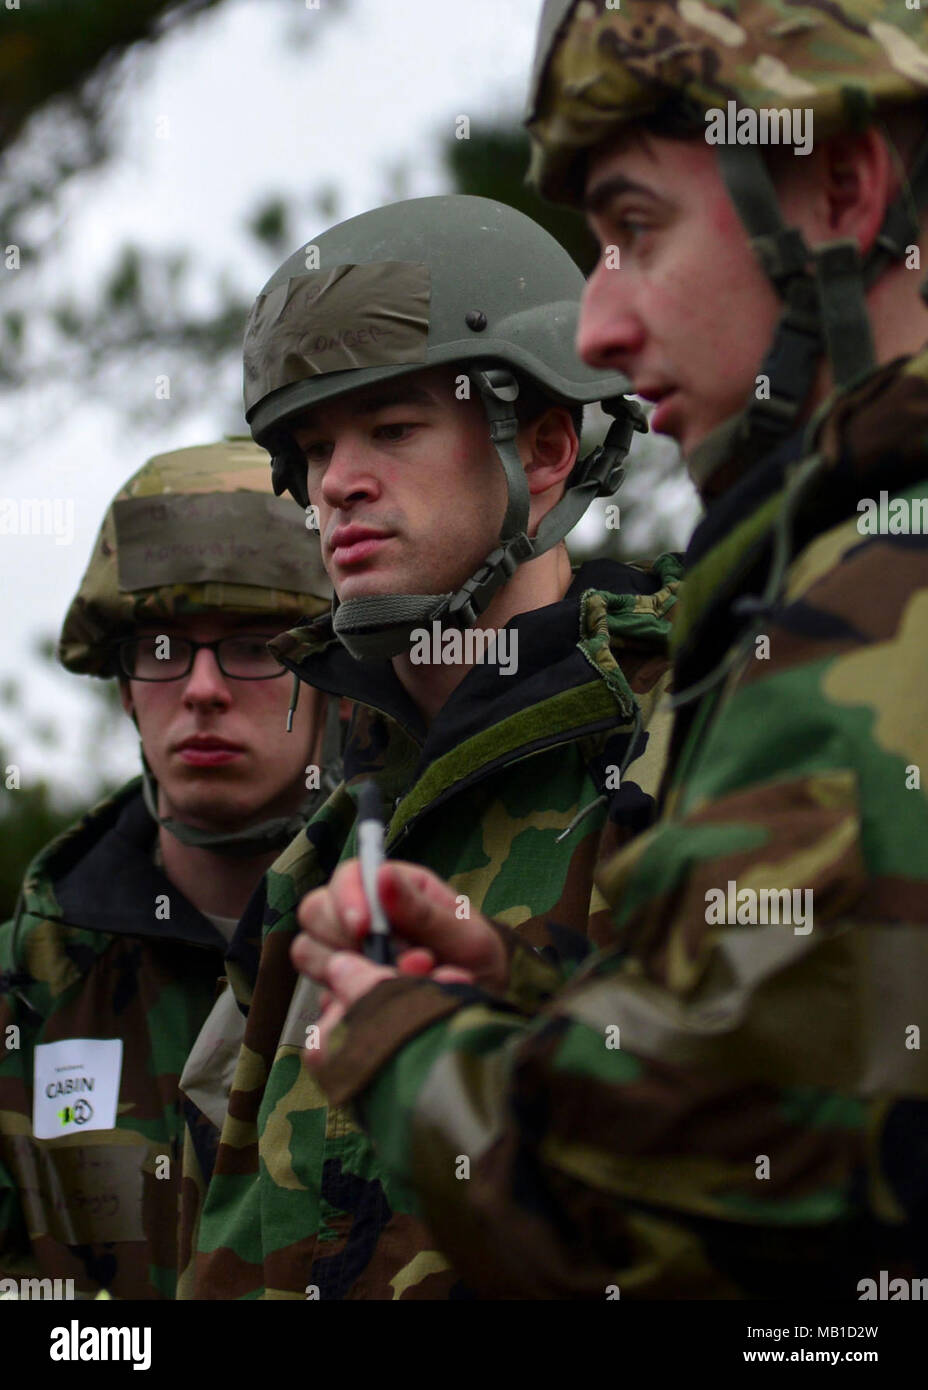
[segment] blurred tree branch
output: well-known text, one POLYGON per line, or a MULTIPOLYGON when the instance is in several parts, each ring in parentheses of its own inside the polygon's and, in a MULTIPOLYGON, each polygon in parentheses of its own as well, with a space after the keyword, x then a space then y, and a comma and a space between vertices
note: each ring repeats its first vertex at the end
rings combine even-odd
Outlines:
MULTIPOLYGON (((44 416, 67 409, 76 392, 103 391, 131 425, 158 412, 155 378, 168 377, 173 418, 213 397, 232 421, 238 417, 238 378, 242 333, 255 291, 189 246, 150 251, 127 243, 116 252, 108 269, 93 285, 52 291, 37 304, 26 285, 10 284, 0 316, 0 398, 41 388, 44 416)), ((106 100, 126 70, 125 56, 134 48, 151 44, 226 0, 83 0, 78 21, 70 0, 23 0, 24 8, 0 13, 0 146, 28 177, 6 181, 11 193, 0 192, 0 249, 17 239, 9 229, 25 209, 53 208, 61 180, 105 161, 111 151, 105 118, 106 100)), ((509 203, 540 223, 565 247, 585 275, 595 263, 598 250, 581 214, 544 202, 524 183, 530 148, 516 113, 470 130, 467 140, 444 136, 440 152, 453 189, 509 203)), ((642 555, 681 539, 673 515, 687 507, 687 482, 670 443, 636 435, 628 479, 621 495, 622 529, 602 533, 595 553, 642 555)), ((321 226, 338 221, 339 190, 323 187, 305 201, 271 193, 245 219, 245 231, 276 258, 292 252, 311 206, 321 226)), ((393 198, 403 198, 406 167, 401 161, 389 179, 393 198)), ((30 237, 29 258, 42 259, 40 239, 30 237)), ((326 0, 329 8, 341 8, 343 0, 326 0)))
POLYGON ((77 15, 73 0, 26 0, 26 4, 2 11, 3 44, 0 48, 0 149, 6 148, 19 134, 28 118, 55 97, 84 98, 87 113, 99 117, 101 100, 115 64, 132 44, 157 41, 197 14, 224 2, 220 0, 131 0, 82 0, 77 15))
POLYGON ((119 76, 122 61, 129 50, 143 44, 154 44, 199 14, 222 4, 225 0, 80 0, 77 11, 73 0, 21 0, 17 9, 0 8, 0 155, 10 156, 34 116, 55 114, 59 118, 54 125, 68 131, 66 140, 38 139, 29 153, 32 169, 25 178, 6 177, 0 201, 0 243, 15 242, 14 225, 76 173, 100 165, 112 151, 103 116, 106 102, 119 76))
MULTIPOLYGON (((114 154, 117 135, 107 119, 112 97, 127 80, 138 76, 138 56, 192 21, 225 5, 224 0, 80 0, 20 0, 20 8, 8 9, 0 0, 0 275, 5 278, 3 308, 0 312, 0 398, 38 389, 42 396, 42 417, 67 408, 75 393, 103 388, 132 424, 156 412, 155 376, 169 377, 171 402, 178 413, 202 404, 205 395, 219 389, 231 418, 238 416, 237 386, 229 390, 254 289, 235 284, 235 277, 186 246, 154 251, 127 244, 119 248, 104 274, 94 284, 47 290, 32 276, 4 273, 21 265, 34 271, 65 231, 55 216, 63 183, 103 165, 114 154), (16 266, 2 265, 6 248, 13 248, 16 266)), ((291 251, 293 207, 285 198, 269 195, 250 213, 244 230, 274 255, 291 251)), ((311 201, 321 209, 334 209, 338 190, 323 188, 311 201)), ((294 44, 291 6, 278 6, 278 14, 289 23, 287 46, 294 44)), ((344 0, 326 0, 329 12, 344 10, 344 0)), ((302 42, 307 44, 313 27, 302 26, 302 42)))
MULTIPOLYGON (((254 298, 254 286, 244 291, 223 269, 197 262, 186 248, 152 252, 127 243, 119 249, 104 276, 83 299, 68 291, 41 306, 27 307, 25 286, 18 304, 15 283, 0 317, 0 395, 20 393, 37 384, 54 398, 45 412, 66 410, 68 396, 108 384, 109 376, 119 375, 107 392, 130 424, 152 418, 161 406, 155 392, 155 376, 168 376, 174 413, 201 406, 205 396, 218 390, 228 402, 228 414, 236 417, 240 409, 237 383, 244 326, 254 298), (237 384, 229 390, 230 376, 237 384)), ((296 212, 291 202, 275 194, 258 203, 245 220, 245 231, 274 257, 282 257, 294 248, 296 212)), ((324 186, 309 200, 314 209, 332 214, 338 203, 337 191, 324 186)))

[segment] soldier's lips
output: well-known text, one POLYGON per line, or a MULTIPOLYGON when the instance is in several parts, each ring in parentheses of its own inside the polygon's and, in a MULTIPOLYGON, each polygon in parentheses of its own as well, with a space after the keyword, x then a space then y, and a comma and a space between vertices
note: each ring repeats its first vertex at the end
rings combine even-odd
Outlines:
POLYGON ((652 431, 658 433, 670 433, 666 425, 673 415, 674 403, 677 395, 676 391, 669 391, 658 399, 650 418, 649 424, 652 431))
POLYGON ((389 537, 380 535, 371 535, 339 544, 332 549, 332 560, 341 569, 349 568, 366 560, 385 544, 389 537))
POLYGON ((207 742, 190 742, 180 745, 176 751, 179 757, 188 765, 204 767, 221 765, 235 760, 243 756, 245 751, 242 747, 218 740, 207 742))

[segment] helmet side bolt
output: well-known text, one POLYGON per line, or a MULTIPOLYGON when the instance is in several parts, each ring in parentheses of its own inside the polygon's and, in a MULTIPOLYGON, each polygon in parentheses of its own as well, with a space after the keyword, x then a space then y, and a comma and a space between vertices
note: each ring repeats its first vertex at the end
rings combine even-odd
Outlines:
POLYGON ((486 315, 483 311, 474 310, 466 312, 465 321, 468 327, 475 332, 482 332, 487 326, 488 321, 486 315))

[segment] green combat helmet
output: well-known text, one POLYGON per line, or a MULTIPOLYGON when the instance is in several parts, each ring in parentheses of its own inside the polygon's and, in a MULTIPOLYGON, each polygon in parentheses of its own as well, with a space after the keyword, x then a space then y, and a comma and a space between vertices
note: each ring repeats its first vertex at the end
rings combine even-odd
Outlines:
POLYGON ((609 496, 617 490, 633 429, 646 429, 640 406, 623 398, 630 385, 624 377, 589 370, 575 355, 574 344, 583 279, 572 259, 545 230, 516 210, 485 198, 451 195, 402 201, 347 220, 295 253, 273 275, 256 301, 247 327, 244 348, 245 413, 255 439, 272 453, 274 492, 289 489, 302 506, 308 506, 306 463, 286 427, 305 410, 364 386, 439 365, 459 364, 481 399, 509 489, 498 545, 454 594, 359 597, 334 606, 334 629, 346 648, 357 658, 386 658, 404 650, 411 629, 437 619, 462 628, 471 627, 518 565, 539 555, 564 538, 596 496, 609 496), (536 388, 546 398, 569 407, 599 401, 614 418, 603 445, 576 464, 563 497, 542 521, 534 538, 527 537, 530 492, 515 442, 520 381, 536 388))
MULTIPOLYGON (((290 501, 275 497, 270 490, 267 454, 246 438, 230 438, 218 443, 182 449, 153 457, 121 488, 106 513, 79 589, 66 614, 58 647, 59 660, 69 671, 106 677, 118 675, 117 641, 131 635, 138 623, 218 610, 248 617, 279 617, 282 630, 306 615, 314 618, 329 608, 332 588, 322 565, 318 537, 307 530, 304 517, 290 501)), ((302 827, 306 816, 280 817, 234 833, 214 833, 157 815, 157 786, 142 752, 143 790, 149 813, 181 841, 220 852, 257 852, 287 845, 302 827)), ((331 701, 330 711, 337 730, 337 702, 331 701)))
MULTIPOLYGON (((833 4, 763 0, 546 0, 540 23, 526 120, 534 148, 530 177, 546 198, 575 205, 581 200, 587 155, 629 127, 667 113, 693 130, 706 130, 705 113, 733 101, 742 112, 799 107, 812 111, 814 129, 824 136, 868 126, 885 109, 922 102, 928 94, 926 23, 922 11, 897 0, 839 0, 833 4)), ((769 380, 769 400, 750 399, 743 412, 712 433, 689 460, 694 479, 701 484, 728 458, 758 459, 792 430, 807 398, 823 353, 827 353, 836 387, 845 387, 874 368, 874 355, 864 291, 920 237, 917 210, 928 200, 928 140, 923 141, 908 171, 908 186, 887 212, 873 249, 861 260, 853 240, 838 240, 810 249, 797 228, 784 226, 772 180, 758 150, 747 145, 719 144, 720 169, 737 212, 784 307, 762 371, 769 380)))

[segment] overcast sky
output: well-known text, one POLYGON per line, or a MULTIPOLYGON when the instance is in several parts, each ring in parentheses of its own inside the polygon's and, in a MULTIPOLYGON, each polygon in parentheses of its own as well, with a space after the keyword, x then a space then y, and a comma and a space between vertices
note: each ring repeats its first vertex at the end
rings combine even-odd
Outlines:
MULTIPOLYGON (((338 221, 394 198, 392 171, 409 170, 403 196, 421 196, 449 191, 439 160, 440 143, 462 113, 477 122, 522 110, 541 0, 345 0, 344 6, 308 8, 304 0, 237 0, 181 29, 142 57, 131 56, 110 114, 118 155, 101 171, 73 180, 62 201, 67 221, 56 253, 36 281, 37 296, 56 283, 90 287, 126 241, 158 249, 191 247, 205 270, 227 268, 245 293, 256 293, 277 264, 242 232, 243 221, 265 195, 287 194, 308 210, 314 193, 330 185, 339 191, 338 221)), ((22 441, 3 461, 0 503, 41 496, 59 502, 59 537, 0 535, 0 583, 5 617, 0 679, 17 678, 24 687, 31 725, 53 724, 67 734, 68 752, 52 751, 17 718, 0 709, 0 738, 22 768, 23 779, 47 774, 64 787, 81 788, 87 779, 76 753, 90 708, 80 677, 47 674, 31 655, 37 633, 56 634, 84 568, 105 507, 119 485, 153 453, 215 438, 235 423, 218 401, 203 400, 201 411, 178 420, 165 400, 162 419, 130 431, 117 408, 117 399, 150 397, 163 364, 154 359, 78 403, 65 419, 50 416, 40 388, 0 406, 0 438, 22 441)), ((137 748, 128 721, 98 751, 102 767, 128 776, 137 770, 137 748)), ((307 224, 297 236, 303 242, 325 227, 307 224)))

